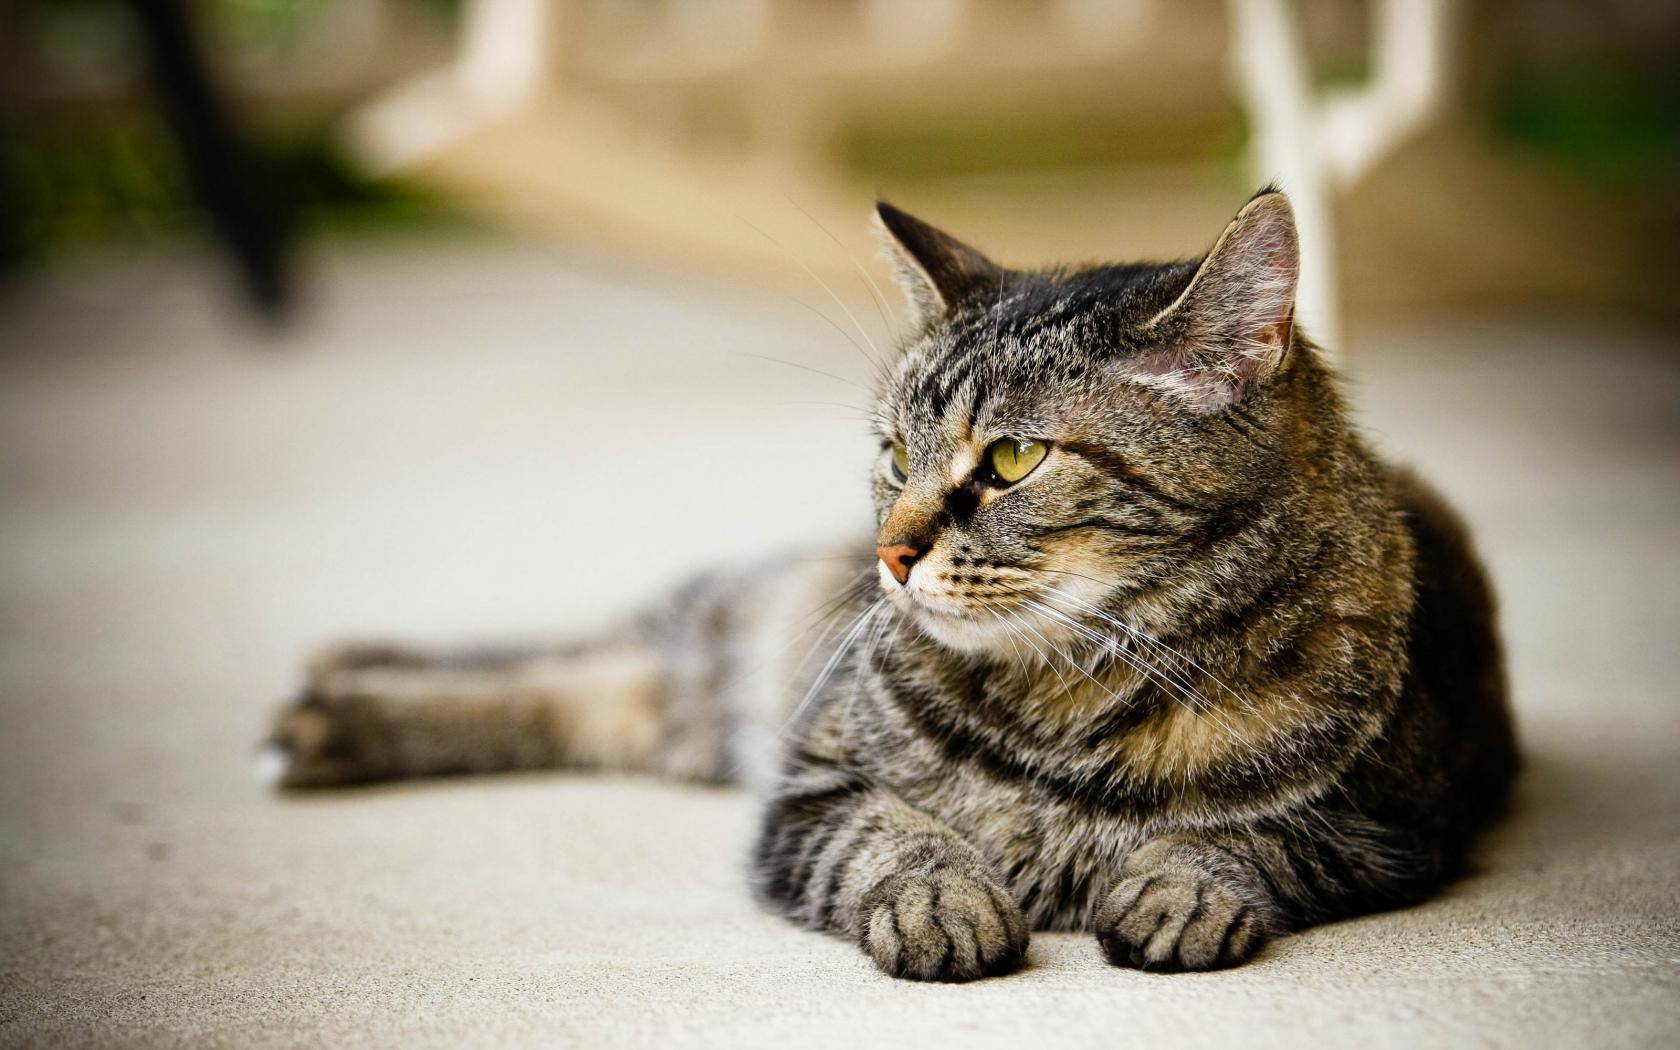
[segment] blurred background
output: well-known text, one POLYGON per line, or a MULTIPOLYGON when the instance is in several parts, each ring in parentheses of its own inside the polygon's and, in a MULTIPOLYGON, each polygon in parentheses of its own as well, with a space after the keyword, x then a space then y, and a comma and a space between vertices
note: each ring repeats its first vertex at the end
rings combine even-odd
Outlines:
POLYGON ((800 239, 822 225, 855 257, 870 254, 859 216, 876 192, 904 199, 1017 260, 1185 256, 1263 179, 1281 178, 1323 216, 1341 304, 1353 319, 1422 308, 1559 301, 1671 314, 1680 172, 1680 13, 1662 0, 1166 3, 1159 0, 598 0, 17 0, 0 15, 0 82, 5 89, 0 259, 11 279, 112 252, 182 252, 223 239, 285 262, 245 262, 258 299, 306 298, 315 248, 326 238, 504 231, 681 274, 705 273, 753 284, 787 278, 788 256, 749 227, 767 227, 823 276, 847 276, 837 250, 809 250, 800 239))
MULTIPOLYGON (((1680 798, 1680 699, 1673 688, 1680 542, 1680 4, 1642 0, 15 0, 0 6, 0 961, 0 1035, 153 1033, 188 1016, 248 1021, 281 985, 326 1032, 334 989, 394 981, 424 949, 563 943, 596 961, 676 950, 649 922, 754 923, 736 869, 751 811, 709 796, 509 783, 280 806, 248 782, 249 752, 309 647, 345 633, 449 639, 550 636, 635 607, 688 569, 868 530, 866 389, 904 316, 865 219, 881 195, 1015 265, 1196 256, 1262 182, 1290 190, 1304 231, 1303 318, 1344 368, 1361 421, 1384 452, 1416 463, 1467 511, 1498 580, 1531 773, 1479 907, 1567 915, 1608 960, 1643 937, 1672 957, 1672 893, 1634 881, 1602 924, 1554 886, 1678 869, 1671 826, 1680 798), (560 877, 570 889, 540 916, 495 909, 560 877), (677 893, 662 862, 689 873, 677 893)), ((1596 1016, 1568 993, 1593 975, 1560 962, 1530 982, 1558 994, 1517 1012, 1541 1042, 1596 1016)), ((1673 1009, 1593 989, 1595 1008, 1673 1022, 1673 1009)), ((818 950, 773 928, 754 952, 818 950)), ((397 1000, 376 1015, 389 1033, 414 1020, 397 1000)), ((450 1002, 464 1025, 492 1008, 471 996, 450 1002)))

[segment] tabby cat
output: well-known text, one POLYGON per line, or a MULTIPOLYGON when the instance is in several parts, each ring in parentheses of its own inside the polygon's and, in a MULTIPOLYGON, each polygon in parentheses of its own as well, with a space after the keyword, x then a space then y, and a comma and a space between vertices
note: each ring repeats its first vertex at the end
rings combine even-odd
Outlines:
POLYGON ((267 757, 281 786, 306 788, 402 777, 545 767, 637 769, 696 781, 748 780, 768 796, 751 866, 760 900, 802 925, 853 939, 884 972, 907 978, 962 982, 1021 966, 1032 930, 1089 930, 1113 964, 1164 972, 1241 964, 1282 931, 1424 899, 1463 865, 1470 836, 1499 809, 1516 765, 1492 595, 1460 521, 1422 481, 1375 458, 1351 425, 1329 368, 1293 320, 1299 249, 1289 201, 1270 189, 1250 200, 1199 262, 1016 271, 883 202, 876 215, 915 314, 913 328, 883 381, 872 421, 881 447, 869 478, 880 528, 874 546, 703 577, 649 614, 591 641, 541 650, 438 653, 382 644, 342 646, 314 663, 305 693, 278 716, 267 757), (841 623, 809 661, 789 642, 827 613, 841 623))

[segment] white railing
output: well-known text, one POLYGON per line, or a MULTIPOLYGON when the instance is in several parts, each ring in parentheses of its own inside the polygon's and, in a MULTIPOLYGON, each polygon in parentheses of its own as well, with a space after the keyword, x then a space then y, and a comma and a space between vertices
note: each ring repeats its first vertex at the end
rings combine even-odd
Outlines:
MULTIPOLYGON (((1319 94, 1291 0, 1227 0, 1233 84, 1254 128, 1248 152, 1257 181, 1275 181, 1292 194, 1304 249, 1298 308, 1304 324, 1331 346, 1340 346, 1334 256, 1334 197, 1359 181, 1385 154, 1435 116, 1448 88, 1448 0, 1374 0, 1371 78, 1357 90, 1319 94)), ((403 85, 351 114, 346 137, 356 156, 372 171, 390 174, 413 166, 458 141, 531 105, 542 90, 564 90, 559 42, 608 9, 560 0, 466 0, 456 61, 403 85)), ((783 58, 824 44, 778 31, 775 0, 669 0, 657 9, 655 38, 619 57, 618 79, 674 81, 745 70, 772 53, 783 58)), ((857 8, 858 42, 843 49, 826 48, 812 70, 858 73, 972 60, 957 48, 970 28, 980 0, 863 0, 857 8)), ((1000 57, 1001 76, 1027 58, 1041 64, 1084 62, 1129 48, 1146 32, 1157 0, 1047 0, 1055 9, 1041 26, 1054 40, 1021 41, 1012 54, 1000 57)), ((612 64, 615 57, 590 54, 590 62, 612 64)))

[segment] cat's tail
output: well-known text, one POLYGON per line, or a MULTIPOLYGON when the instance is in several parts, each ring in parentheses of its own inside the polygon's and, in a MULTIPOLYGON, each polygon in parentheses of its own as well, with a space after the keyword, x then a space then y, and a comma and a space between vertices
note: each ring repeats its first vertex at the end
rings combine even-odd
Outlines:
POLYGON ((743 570, 702 576, 634 622, 589 641, 550 647, 512 647, 435 651, 413 646, 362 643, 335 646, 310 663, 303 689, 278 715, 258 757, 258 775, 280 788, 309 788, 415 777, 561 767, 642 770, 684 779, 718 782, 769 777, 775 756, 774 739, 791 710, 790 698, 825 660, 827 649, 869 600, 874 556, 851 549, 812 557, 782 557, 743 570))

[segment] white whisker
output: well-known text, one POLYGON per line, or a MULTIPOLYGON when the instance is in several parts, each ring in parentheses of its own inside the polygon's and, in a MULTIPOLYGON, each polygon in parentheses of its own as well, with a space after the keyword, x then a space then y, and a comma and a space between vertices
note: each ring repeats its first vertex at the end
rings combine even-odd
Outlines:
POLYGON ((1119 644, 1117 640, 1094 630, 1051 607, 1029 599, 1026 604, 1105 648, 1157 684, 1178 691, 1177 696, 1172 692, 1167 693, 1194 713, 1207 715, 1233 737, 1238 735, 1234 726, 1220 715, 1216 707, 1193 690, 1188 690, 1170 679, 1160 670, 1136 653, 1119 644))
POLYGON ((798 210, 831 240, 839 249, 843 257, 850 263, 857 274, 862 278, 871 294, 883 324, 884 330, 890 332, 892 328, 883 294, 873 278, 847 251, 844 244, 822 223, 813 215, 789 196, 784 195, 790 204, 798 210))
POLYGON ((825 664, 803 698, 790 714, 776 734, 778 741, 795 725, 813 700, 825 685, 858 637, 866 630, 885 603, 885 598, 880 598, 871 603, 852 623, 841 642, 825 664))
POLYGON ((1030 632, 1057 654, 1068 660, 1065 655, 1054 649, 1044 637, 1016 615, 1004 612, 1005 616, 1023 630, 1021 637, 1039 656, 1045 667, 1057 676, 1065 694, 1071 694, 1071 686, 1047 653, 1024 632, 1030 632))
POLYGON ((1109 614, 1097 607, 1056 589, 1051 589, 1046 595, 1059 598, 1083 609, 1088 613, 1126 632, 1135 639, 1155 647, 1159 650, 1185 663, 1204 676, 1231 697, 1248 712, 1253 713, 1255 709, 1249 700, 1234 690, 1202 664, 1187 654, 1172 647, 1162 640, 1109 614))
MULTIPOLYGON (((865 671, 872 666, 876 651, 892 619, 893 611, 888 607, 885 615, 879 618, 871 634, 867 649, 861 662, 862 667, 865 671)), ((852 722, 852 716, 858 697, 858 693, 866 674, 861 672, 854 674, 852 685, 841 721, 840 730, 843 739, 852 722)), ((889 639, 889 652, 891 643, 889 639)), ((878 601, 877 606, 882 604, 878 601)))
POLYGON ((1128 699, 1098 679, 1087 669, 1076 661, 1069 655, 1056 648, 1046 637, 1029 623, 1023 620, 1018 620, 1021 626, 1035 635, 1074 669, 1090 681, 1110 697, 1127 703, 1128 699))
POLYGON ((749 227, 762 236, 802 269, 830 296, 854 326, 873 352, 873 362, 878 369, 885 368, 884 361, 877 346, 843 301, 823 279, 808 265, 767 233, 755 225, 743 219, 749 227))
MULTIPOLYGON (((1157 668, 1163 676, 1170 675, 1174 684, 1184 692, 1193 697, 1198 704, 1206 705, 1207 701, 1199 692, 1186 674, 1175 668, 1157 668)), ((1086 625, 1078 624, 1076 628, 1086 632, 1084 636, 1103 645, 1107 648, 1124 647, 1119 640, 1096 631, 1086 625)), ((1100 619, 1126 630, 1128 626, 1102 614, 1099 609, 1093 611, 1100 619)), ((1053 590, 1046 593, 1046 598, 1052 595, 1069 598, 1053 590)), ((1064 613, 1071 626, 1075 623, 1074 618, 1064 613)), ((1143 654, 1128 650, 1141 659, 1143 654)), ((1168 650, 1171 655, 1179 655, 1168 650)))
POLYGON ((993 618, 1005 632, 1015 656, 1017 664, 1022 674, 1024 679, 1030 679, 1031 675, 1023 654, 1016 640, 1017 632, 1004 618, 998 609, 990 603, 982 601, 980 604, 991 614, 993 618))

